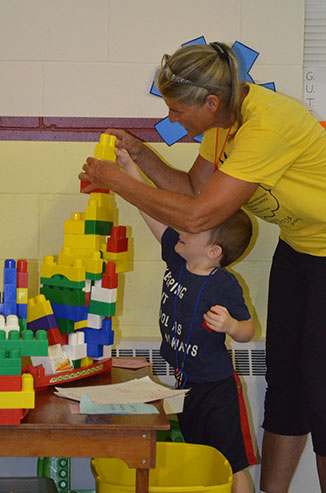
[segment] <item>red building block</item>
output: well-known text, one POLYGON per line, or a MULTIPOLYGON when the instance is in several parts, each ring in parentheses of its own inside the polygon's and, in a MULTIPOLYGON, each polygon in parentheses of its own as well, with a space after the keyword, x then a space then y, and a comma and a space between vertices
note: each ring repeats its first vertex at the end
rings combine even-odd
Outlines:
POLYGON ((109 252, 115 252, 113 253, 123 252, 128 250, 128 239, 126 236, 126 227, 124 226, 117 226, 111 228, 111 235, 107 240, 107 246, 106 251, 109 252))
POLYGON ((19 425, 25 414, 25 412, 21 409, 0 409, 0 425, 19 425))
POLYGON ((117 288, 118 284, 118 276, 115 272, 116 267, 114 262, 107 262, 106 266, 105 271, 102 276, 102 282, 101 286, 104 288, 112 289, 117 288))
POLYGON ((61 334, 58 328, 56 326, 55 328, 49 329, 47 331, 47 336, 49 345, 52 345, 61 344, 61 334))
POLYGON ((21 375, 0 375, 0 392, 3 391, 21 391, 22 389, 21 375))
POLYGON ((17 261, 17 288, 28 288, 28 278, 27 265, 27 261, 23 259, 21 259, 17 261))
POLYGON ((105 193, 109 194, 110 192, 110 190, 106 189, 97 189, 93 190, 90 192, 84 192, 84 190, 89 184, 90 186, 90 182, 86 181, 80 181, 80 192, 83 193, 89 193, 87 194, 94 193, 105 193))

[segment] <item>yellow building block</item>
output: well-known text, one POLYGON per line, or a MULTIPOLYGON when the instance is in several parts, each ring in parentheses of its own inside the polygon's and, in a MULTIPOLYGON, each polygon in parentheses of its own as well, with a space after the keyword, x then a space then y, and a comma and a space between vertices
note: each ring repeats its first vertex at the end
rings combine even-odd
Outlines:
POLYGON ((82 358, 80 364, 81 367, 85 367, 93 364, 93 358, 89 357, 84 357, 86 358, 82 358))
POLYGON ((76 256, 75 256, 71 247, 67 247, 63 246, 61 251, 58 255, 58 264, 63 265, 72 266, 74 263, 76 256))
POLYGON ((27 323, 34 321, 45 316, 52 315, 53 311, 50 301, 46 299, 44 295, 40 294, 33 298, 28 299, 27 308, 27 323))
MULTIPOLYGON (((58 264, 54 261, 54 257, 50 255, 44 256, 44 260, 40 267, 40 277, 50 278, 58 274, 65 276, 68 280, 78 282, 85 281, 86 275, 85 267, 82 259, 78 258, 75 259, 73 265, 68 265, 58 264)), ((74 234, 70 236, 75 236, 74 234)))
POLYGON ((111 201, 108 206, 102 206, 98 203, 97 199, 91 197, 85 209, 85 220, 102 221, 109 222, 113 222, 114 218, 113 211, 111 207, 111 201))
POLYGON ((78 256, 87 257, 92 256, 93 252, 100 250, 101 236, 93 234, 81 235, 73 234, 75 235, 68 234, 64 234, 64 246, 68 246, 71 247, 75 255, 78 256))
POLYGON ((75 322, 74 325, 74 329, 75 331, 79 329, 87 327, 88 323, 88 320, 83 320, 81 321, 75 322))
POLYGON ((116 271, 117 275, 119 273, 126 272, 130 270, 130 261, 129 252, 117 252, 119 253, 111 252, 107 252, 106 249, 106 244, 102 244, 101 250, 103 259, 106 261, 113 262, 116 264, 116 271))
POLYGON ((65 221, 64 224, 64 234, 84 234, 85 232, 85 222, 84 215, 78 212, 73 212, 71 216, 71 219, 65 221))
POLYGON ((31 374, 26 373, 22 375, 22 391, 8 391, 0 392, 0 409, 30 409, 35 407, 35 399, 34 382, 33 378, 31 374))
POLYGON ((111 195, 107 193, 95 192, 91 192, 90 197, 90 199, 95 200, 98 202, 99 207, 104 208, 111 209, 113 208, 110 196, 111 195))
POLYGON ((103 260, 101 257, 100 251, 95 251, 91 257, 87 258, 84 259, 85 263, 86 272, 94 274, 99 274, 103 272, 103 260))
POLYGON ((28 288, 17 288, 17 303, 20 304, 27 304, 28 300, 28 288))
POLYGON ((99 142, 95 147, 94 157, 98 159, 100 159, 110 161, 116 161, 115 148, 116 137, 112 135, 103 133, 100 136, 99 142))

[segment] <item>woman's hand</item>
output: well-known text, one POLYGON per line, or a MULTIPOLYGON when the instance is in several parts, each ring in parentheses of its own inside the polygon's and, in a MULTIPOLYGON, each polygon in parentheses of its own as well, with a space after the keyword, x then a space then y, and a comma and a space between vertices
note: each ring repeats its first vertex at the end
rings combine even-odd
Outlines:
POLYGON ((112 135, 116 135, 117 139, 115 144, 117 148, 122 149, 126 149, 130 155, 132 159, 136 161, 138 160, 145 147, 144 143, 140 139, 121 129, 113 129, 109 128, 105 130, 105 133, 112 135))
POLYGON ((90 185, 84 188, 83 192, 87 193, 99 188, 104 189, 110 189, 114 181, 114 178, 118 177, 118 175, 121 171, 118 165, 110 161, 105 161, 91 157, 89 157, 86 163, 82 166, 83 171, 79 175, 79 179, 82 181, 86 181, 90 182, 90 185))

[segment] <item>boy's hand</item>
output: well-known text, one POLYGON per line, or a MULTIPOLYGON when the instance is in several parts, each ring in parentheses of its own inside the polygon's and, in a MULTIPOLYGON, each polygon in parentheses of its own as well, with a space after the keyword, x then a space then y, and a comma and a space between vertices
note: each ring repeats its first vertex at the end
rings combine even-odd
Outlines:
POLYGON ((226 307, 218 305, 214 305, 204 316, 204 327, 210 332, 214 331, 221 333, 225 333, 232 337, 236 342, 249 342, 254 336, 255 328, 252 319, 238 321, 231 316, 226 307))
POLYGON ((212 331, 223 333, 227 333, 231 336, 234 329, 234 322, 236 322, 231 316, 228 311, 224 306, 214 305, 204 316, 204 321, 205 319, 204 325, 207 330, 212 331))
POLYGON ((120 149, 116 148, 115 153, 117 157, 117 164, 129 174, 132 174, 132 172, 136 167, 137 169, 137 165, 130 156, 126 149, 120 149))

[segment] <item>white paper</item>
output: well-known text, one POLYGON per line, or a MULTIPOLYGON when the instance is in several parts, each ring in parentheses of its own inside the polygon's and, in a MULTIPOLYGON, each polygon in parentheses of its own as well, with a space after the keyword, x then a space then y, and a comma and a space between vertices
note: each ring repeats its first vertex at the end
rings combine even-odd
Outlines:
POLYGON ((184 396, 187 391, 182 389, 175 390, 156 383, 147 376, 142 378, 132 380, 118 384, 110 384, 108 385, 66 388, 55 387, 56 391, 56 395, 74 400, 80 401, 85 393, 93 402, 98 404, 125 403, 148 402, 163 399, 180 395, 184 396))

